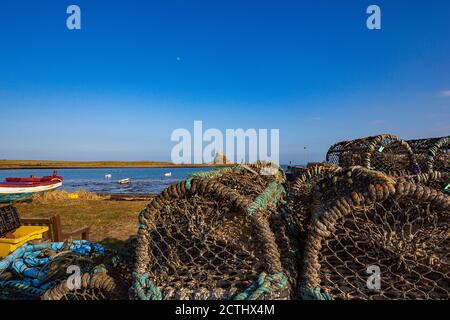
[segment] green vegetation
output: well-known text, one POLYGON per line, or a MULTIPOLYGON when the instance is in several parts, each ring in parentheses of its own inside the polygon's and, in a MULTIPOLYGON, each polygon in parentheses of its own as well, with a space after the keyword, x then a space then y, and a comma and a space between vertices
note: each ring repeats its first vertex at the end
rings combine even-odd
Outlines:
POLYGON ((19 203, 15 204, 19 211, 21 217, 49 217, 59 213, 62 223, 63 231, 71 231, 88 225, 91 229, 90 237, 92 241, 97 242, 107 239, 125 240, 137 233, 137 224, 139 212, 144 209, 148 201, 124 201, 102 200, 87 200, 83 199, 69 199, 50 201, 34 201, 31 203, 19 203))

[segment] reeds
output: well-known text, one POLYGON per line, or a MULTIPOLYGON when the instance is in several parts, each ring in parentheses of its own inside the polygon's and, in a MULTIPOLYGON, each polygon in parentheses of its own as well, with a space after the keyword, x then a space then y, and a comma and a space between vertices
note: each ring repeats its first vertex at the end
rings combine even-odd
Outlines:
POLYGON ((50 191, 43 193, 38 193, 33 195, 32 201, 38 203, 58 202, 65 201, 77 201, 90 200, 88 201, 95 200, 103 200, 106 198, 97 194, 88 192, 83 189, 80 189, 73 193, 70 193, 64 190, 56 190, 50 191))

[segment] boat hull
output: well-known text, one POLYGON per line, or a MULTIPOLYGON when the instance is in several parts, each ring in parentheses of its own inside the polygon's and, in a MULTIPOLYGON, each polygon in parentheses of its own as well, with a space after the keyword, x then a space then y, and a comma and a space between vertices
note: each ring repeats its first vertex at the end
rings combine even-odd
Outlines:
POLYGON ((17 201, 22 200, 30 199, 33 195, 37 193, 41 193, 55 189, 62 186, 62 181, 53 183, 37 185, 23 186, 19 185, 13 186, 4 186, 0 185, 0 203, 17 201))
POLYGON ((21 193, 19 194, 0 194, 0 203, 8 203, 17 201, 21 201, 30 199, 33 197, 34 193, 21 193))

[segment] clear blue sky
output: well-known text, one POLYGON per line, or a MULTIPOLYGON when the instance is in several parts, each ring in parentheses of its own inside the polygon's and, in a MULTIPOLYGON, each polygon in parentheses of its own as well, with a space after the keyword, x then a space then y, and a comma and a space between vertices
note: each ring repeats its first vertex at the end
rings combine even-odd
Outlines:
POLYGON ((158 0, 147 1, 53 0, 28 1, 1 0, 0 8, 0 158, 14 159, 129 160, 170 160, 170 133, 177 128, 192 128, 194 120, 203 120, 205 128, 280 128, 281 162, 304 162, 303 146, 308 148, 307 160, 321 160, 330 145, 340 140, 387 132, 406 138, 450 135, 450 1, 414 1, 312 0, 308 1, 158 0), (66 7, 71 4, 80 5, 82 13, 82 31, 69 31, 66 27, 66 7), (382 30, 371 31, 366 28, 366 7, 371 4, 380 5, 382 12, 382 30))

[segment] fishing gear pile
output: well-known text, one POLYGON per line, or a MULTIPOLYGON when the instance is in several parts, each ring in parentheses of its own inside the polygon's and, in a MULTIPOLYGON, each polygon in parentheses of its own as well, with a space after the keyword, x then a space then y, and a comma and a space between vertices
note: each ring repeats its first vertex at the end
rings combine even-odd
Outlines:
POLYGON ((104 249, 101 245, 82 240, 52 243, 39 243, 35 244, 31 241, 18 248, 4 259, 0 261, 0 287, 1 289, 0 298, 5 299, 11 298, 16 299, 36 299, 43 295, 48 289, 53 287, 61 279, 67 279, 68 276, 67 271, 70 266, 78 266, 81 272, 90 271, 92 267, 98 264, 97 260, 102 257, 104 253, 104 249))
POLYGON ((380 136, 339 143, 331 147, 327 159, 331 161, 322 165, 310 166, 290 187, 286 210, 288 211, 291 241, 294 245, 295 260, 298 265, 297 271, 296 296, 302 299, 450 299, 450 262, 449 258, 450 238, 450 199, 443 184, 448 185, 448 168, 441 166, 449 161, 448 138, 439 138, 428 142, 429 151, 423 151, 423 141, 412 148, 406 142, 391 135, 380 136), (382 152, 395 152, 388 145, 401 146, 399 153, 380 157, 380 147, 385 146, 382 152), (426 160, 425 165, 417 166, 415 159, 426 160), (400 159, 398 163, 391 164, 392 159, 400 159), (428 170, 413 172, 416 168, 428 170))
POLYGON ((128 300, 128 292, 132 282, 132 271, 135 261, 136 237, 131 237, 114 250, 107 249, 90 269, 84 269, 84 273, 81 274, 80 280, 76 289, 74 289, 73 284, 65 279, 61 280, 46 291, 42 296, 43 300, 128 300))
MULTIPOLYGON (((299 171, 293 183, 286 181, 284 172, 273 164, 261 162, 194 173, 186 180, 172 185, 151 200, 139 216, 137 236, 131 238, 118 250, 106 250, 103 246, 85 241, 70 241, 58 243, 26 243, 0 262, 0 299, 91 300, 135 299, 144 300, 213 299, 300 299, 317 300, 340 299, 450 299, 450 189, 449 169, 450 157, 450 137, 412 140, 407 141, 388 133, 370 137, 340 142, 330 147, 324 163, 311 164, 299 171), (66 270, 73 265, 80 266, 80 275, 74 284, 66 270)), ((17 218, 10 216, 0 226, 5 233, 17 224, 17 218)))
POLYGON ((291 291, 286 276, 283 272, 279 250, 269 222, 271 216, 275 214, 284 197, 284 175, 282 171, 262 163, 252 166, 240 166, 193 174, 187 180, 171 186, 151 201, 141 214, 136 255, 136 265, 131 293, 132 298, 144 300, 169 299, 288 299, 291 291))

